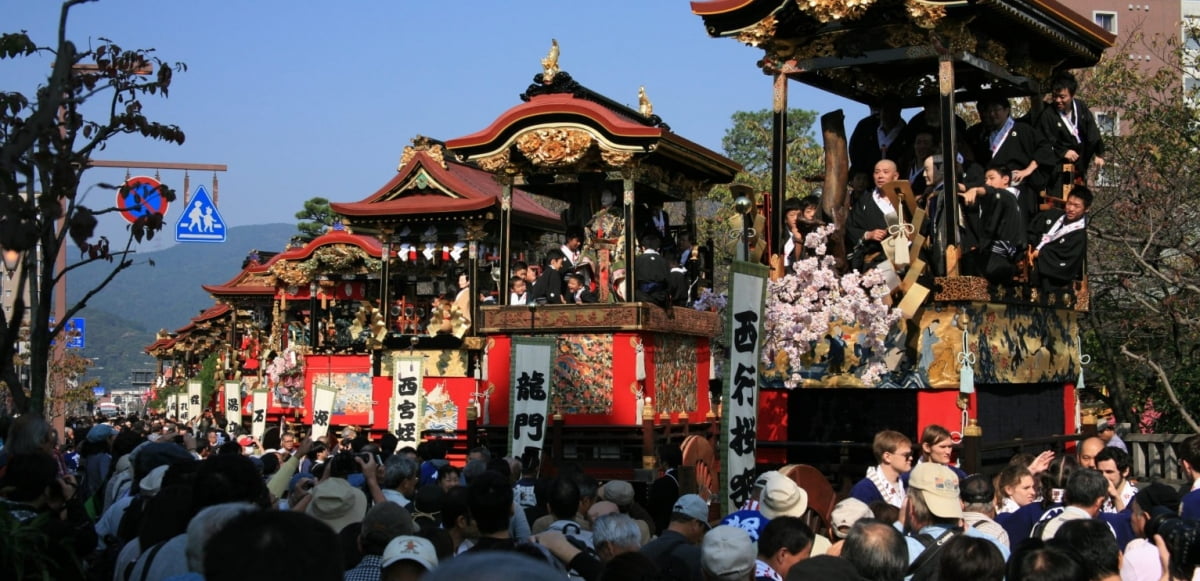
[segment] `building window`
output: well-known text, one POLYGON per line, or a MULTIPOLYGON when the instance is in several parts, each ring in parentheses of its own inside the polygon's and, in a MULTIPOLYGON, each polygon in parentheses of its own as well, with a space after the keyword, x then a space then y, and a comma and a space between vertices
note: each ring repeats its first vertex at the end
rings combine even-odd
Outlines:
POLYGON ((1102 135, 1107 136, 1114 136, 1119 135, 1119 117, 1116 113, 1100 112, 1094 112, 1097 125, 1102 135))
POLYGON ((1200 51, 1200 17, 1193 15, 1189 15, 1184 17, 1184 24, 1183 37, 1185 40, 1185 49, 1189 51, 1200 51))
POLYGON ((1117 34, 1117 15, 1115 12, 1099 11, 1093 11, 1093 19, 1096 24, 1108 32, 1113 34, 1117 34))

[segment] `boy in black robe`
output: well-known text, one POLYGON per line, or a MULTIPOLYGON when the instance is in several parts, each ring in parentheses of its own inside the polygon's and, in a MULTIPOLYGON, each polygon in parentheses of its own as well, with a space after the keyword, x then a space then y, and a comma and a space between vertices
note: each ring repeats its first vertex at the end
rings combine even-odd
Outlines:
POLYGON ((1019 191, 1011 185, 1011 175, 1007 167, 992 165, 985 172, 985 185, 968 188, 964 186, 960 188, 964 204, 963 245, 965 250, 963 264, 966 274, 982 275, 995 284, 1011 284, 1016 271, 1015 267, 1021 251, 1026 247, 1026 226, 1019 207, 1019 191))

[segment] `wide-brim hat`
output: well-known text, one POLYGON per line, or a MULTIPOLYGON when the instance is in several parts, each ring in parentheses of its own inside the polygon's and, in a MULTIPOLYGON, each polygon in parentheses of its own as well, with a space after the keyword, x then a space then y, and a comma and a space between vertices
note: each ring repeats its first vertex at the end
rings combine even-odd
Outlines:
POLYGON ((759 507, 759 512, 769 519, 783 516, 802 517, 808 508, 808 493, 791 479, 776 471, 765 473, 766 477, 763 489, 760 494, 759 507))
POLYGON ((306 513, 329 525, 335 532, 339 532, 348 525, 362 521, 367 511, 367 498, 362 491, 352 486, 344 479, 335 477, 318 484, 311 491, 312 499, 306 509, 306 513))

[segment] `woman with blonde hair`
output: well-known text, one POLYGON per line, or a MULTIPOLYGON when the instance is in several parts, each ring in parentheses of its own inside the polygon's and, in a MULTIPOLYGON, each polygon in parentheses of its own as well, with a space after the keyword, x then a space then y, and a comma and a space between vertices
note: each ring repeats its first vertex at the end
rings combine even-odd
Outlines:
POLYGON ((921 452, 919 462, 932 462, 944 465, 951 469, 958 477, 960 482, 967 477, 966 473, 953 464, 952 460, 954 444, 952 435, 946 428, 936 424, 931 424, 923 430, 920 440, 921 452))
POLYGON ((1037 497, 1037 492, 1033 475, 1025 465, 1016 464, 1007 466, 998 474, 995 485, 997 514, 1011 513, 1028 504, 1032 503, 1037 497))

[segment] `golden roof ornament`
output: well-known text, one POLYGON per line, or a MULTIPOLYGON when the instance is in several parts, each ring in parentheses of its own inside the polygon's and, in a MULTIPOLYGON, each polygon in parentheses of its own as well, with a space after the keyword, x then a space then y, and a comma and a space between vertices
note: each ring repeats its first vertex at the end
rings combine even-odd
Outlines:
POLYGON ((648 118, 652 116, 653 112, 653 106, 646 93, 644 86, 640 86, 638 92, 639 111, 643 116, 648 118))
POLYGON ((401 171, 418 152, 424 152, 442 167, 446 169, 446 163, 444 157, 444 149, 442 145, 434 139, 422 135, 418 135, 411 140, 412 145, 404 147, 398 167, 396 171, 401 171))
POLYGON ((554 78, 560 70, 558 64, 560 50, 556 39, 552 39, 552 45, 547 56, 541 60, 543 71, 542 83, 549 84, 553 82, 554 78))

